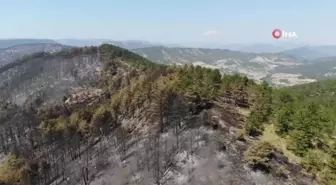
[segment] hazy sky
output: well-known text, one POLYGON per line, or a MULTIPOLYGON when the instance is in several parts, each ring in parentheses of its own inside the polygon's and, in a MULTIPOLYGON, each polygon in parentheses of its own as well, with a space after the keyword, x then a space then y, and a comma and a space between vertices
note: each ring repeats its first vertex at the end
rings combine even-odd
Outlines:
POLYGON ((104 38, 116 40, 145 40, 154 42, 171 43, 212 42, 227 44, 227 43, 268 42, 274 41, 271 35, 273 29, 278 28, 296 33, 299 41, 317 44, 336 44, 336 0, 330 0, 116 0, 3 0, 0 4, 0 38, 48 38, 52 39, 69 38, 104 38))

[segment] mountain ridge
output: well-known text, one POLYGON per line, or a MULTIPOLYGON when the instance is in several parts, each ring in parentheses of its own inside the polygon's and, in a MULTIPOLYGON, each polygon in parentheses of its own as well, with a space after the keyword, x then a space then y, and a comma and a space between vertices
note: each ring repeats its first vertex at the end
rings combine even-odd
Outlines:
MULTIPOLYGON (((117 41, 118 47, 134 48, 130 49, 143 56, 147 57, 151 60, 163 64, 177 64, 192 63, 195 65, 199 65, 219 69, 224 73, 230 73, 228 74, 238 73, 243 74, 258 81, 266 80, 273 85, 278 86, 289 86, 303 83, 312 82, 319 79, 326 79, 324 78, 320 78, 321 75, 316 73, 323 73, 328 78, 333 78, 330 70, 324 70, 318 71, 310 68, 314 67, 310 63, 315 62, 319 62, 323 65, 329 66, 333 63, 328 64, 323 62, 324 58, 313 59, 308 57, 303 57, 303 55, 306 51, 306 47, 298 48, 298 50, 303 49, 303 54, 296 53, 297 55, 290 54, 296 49, 278 53, 253 53, 224 49, 197 48, 187 47, 179 47, 157 46, 147 42, 131 41, 130 43, 117 41), (299 73, 293 71, 293 67, 299 71, 302 71, 299 73), (313 71, 317 74, 312 74, 313 71)), ((9 62, 18 56, 46 50, 48 44, 41 44, 40 48, 31 49, 29 47, 33 48, 34 45, 24 45, 14 46, 18 48, 22 47, 21 52, 20 49, 15 53, 1 52, 6 50, 0 50, 0 57, 2 53, 2 65, 9 62), (25 46, 28 48, 24 50, 25 46)), ((65 49, 69 46, 58 46, 54 45, 55 51, 65 49)), ((50 52, 53 52, 51 47, 49 47, 50 52)), ((309 52, 312 57, 314 52, 309 52)), ((6 49, 10 51, 12 49, 6 49)))
POLYGON ((29 43, 27 44, 22 44, 0 49, 0 66, 7 64, 21 57, 23 57, 30 54, 41 52, 48 52, 52 53, 53 52, 57 52, 63 50, 67 50, 71 48, 71 46, 67 46, 56 43, 29 43))
POLYGON ((6 48, 18 45, 27 44, 44 44, 42 43, 47 44, 45 43, 52 44, 57 44, 57 42, 51 39, 27 39, 21 38, 23 39, 0 39, 0 49, 6 48))

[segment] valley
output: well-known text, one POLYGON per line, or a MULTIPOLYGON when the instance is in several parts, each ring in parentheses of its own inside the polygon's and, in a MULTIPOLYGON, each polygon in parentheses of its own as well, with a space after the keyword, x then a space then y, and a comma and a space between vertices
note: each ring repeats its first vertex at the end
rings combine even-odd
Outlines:
POLYGON ((134 50, 133 51, 153 61, 165 64, 174 64, 178 65, 185 64, 192 64, 210 68, 219 69, 222 73, 232 74, 236 73, 244 75, 259 82, 265 80, 271 84, 278 87, 289 86, 307 83, 322 79, 332 78, 334 77, 329 65, 336 66, 335 60, 331 58, 329 62, 324 62, 325 59, 318 59, 314 63, 320 67, 318 68, 302 60, 279 53, 280 54, 272 53, 247 53, 243 52, 219 49, 186 48, 149 47, 147 48, 142 48, 134 50))

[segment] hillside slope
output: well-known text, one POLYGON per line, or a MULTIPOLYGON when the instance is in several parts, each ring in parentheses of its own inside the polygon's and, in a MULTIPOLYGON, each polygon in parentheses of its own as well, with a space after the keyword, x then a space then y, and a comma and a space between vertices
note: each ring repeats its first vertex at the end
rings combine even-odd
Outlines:
POLYGON ((278 68, 277 72, 279 73, 283 73, 300 74, 304 77, 310 78, 311 79, 322 80, 331 79, 335 79, 336 75, 336 57, 327 57, 325 58, 320 58, 315 60, 311 60, 310 62, 304 65, 291 67, 282 67, 278 68))
POLYGON ((0 108, 0 148, 7 158, 0 168, 0 182, 7 185, 20 184, 30 185, 37 184, 90 184, 94 185, 107 184, 166 184, 176 185, 185 184, 247 184, 315 184, 314 180, 300 173, 300 167, 288 161, 282 152, 268 144, 259 145, 254 135, 271 114, 272 89, 265 83, 259 85, 245 77, 234 75, 221 76, 220 71, 190 65, 180 66, 167 66, 156 64, 130 51, 110 45, 103 45, 99 47, 79 48, 52 54, 37 54, 0 68, 2 97, 6 97, 2 102, 0 108), (7 101, 12 99, 16 103, 27 102, 20 106, 7 101), (70 88, 83 87, 80 91, 72 92, 70 88))
POLYGON ((336 98, 335 94, 336 88, 336 80, 326 80, 312 83, 295 86, 275 91, 273 101, 274 112, 269 125, 265 125, 261 139, 281 148, 291 160, 299 162, 304 167, 303 171, 314 175, 319 180, 321 184, 328 184, 332 185, 336 184, 336 160, 336 110, 336 98))
POLYGON ((13 61, 21 57, 35 53, 42 52, 51 53, 60 51, 64 49, 70 49, 71 47, 58 44, 45 44, 41 43, 43 44, 23 44, 10 47, 6 48, 0 49, 0 67, 13 61))
POLYGON ((30 56, 20 59, 1 67, 0 70, 0 86, 2 98, 10 100, 21 105, 27 100, 35 101, 36 98, 41 98, 51 100, 59 99, 72 88, 84 87, 98 79, 94 77, 99 75, 99 69, 101 65, 98 59, 96 48, 89 48, 85 49, 75 49, 61 53, 49 54, 51 53, 36 53, 30 56))

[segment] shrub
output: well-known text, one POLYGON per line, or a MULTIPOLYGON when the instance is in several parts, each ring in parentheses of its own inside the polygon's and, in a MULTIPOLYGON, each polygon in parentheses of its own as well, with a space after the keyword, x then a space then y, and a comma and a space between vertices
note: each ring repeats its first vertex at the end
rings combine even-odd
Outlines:
POLYGON ((22 163, 18 158, 18 157, 12 154, 11 153, 8 157, 8 158, 3 165, 0 170, 0 184, 14 184, 19 183, 23 176, 22 163))
POLYGON ((278 176, 279 175, 280 177, 284 177, 287 178, 290 173, 288 169, 284 166, 280 166, 277 170, 276 172, 278 176))
POLYGON ((253 110, 247 119, 244 127, 247 134, 251 136, 257 136, 261 134, 262 134, 263 130, 264 130, 264 126, 260 116, 258 112, 253 110))
POLYGON ((322 171, 320 177, 321 175, 321 181, 326 184, 329 185, 336 185, 336 178, 335 171, 334 171, 330 169, 324 169, 326 170, 322 171))
POLYGON ((112 115, 111 113, 106 106, 102 106, 98 108, 93 115, 91 122, 92 130, 95 135, 96 133, 96 135, 101 133, 101 131, 108 132, 109 126, 111 124, 112 120, 112 115))
POLYGON ((315 150, 309 150, 303 159, 302 158, 301 164, 302 166, 307 172, 314 173, 314 174, 322 170, 324 166, 323 158, 321 153, 315 150))
POLYGON ((256 142, 251 144, 244 154, 244 158, 249 164, 251 166, 255 169, 260 169, 266 171, 270 170, 269 169, 269 167, 268 163, 271 159, 271 154, 273 150, 274 152, 274 148, 270 143, 266 142, 256 142))

